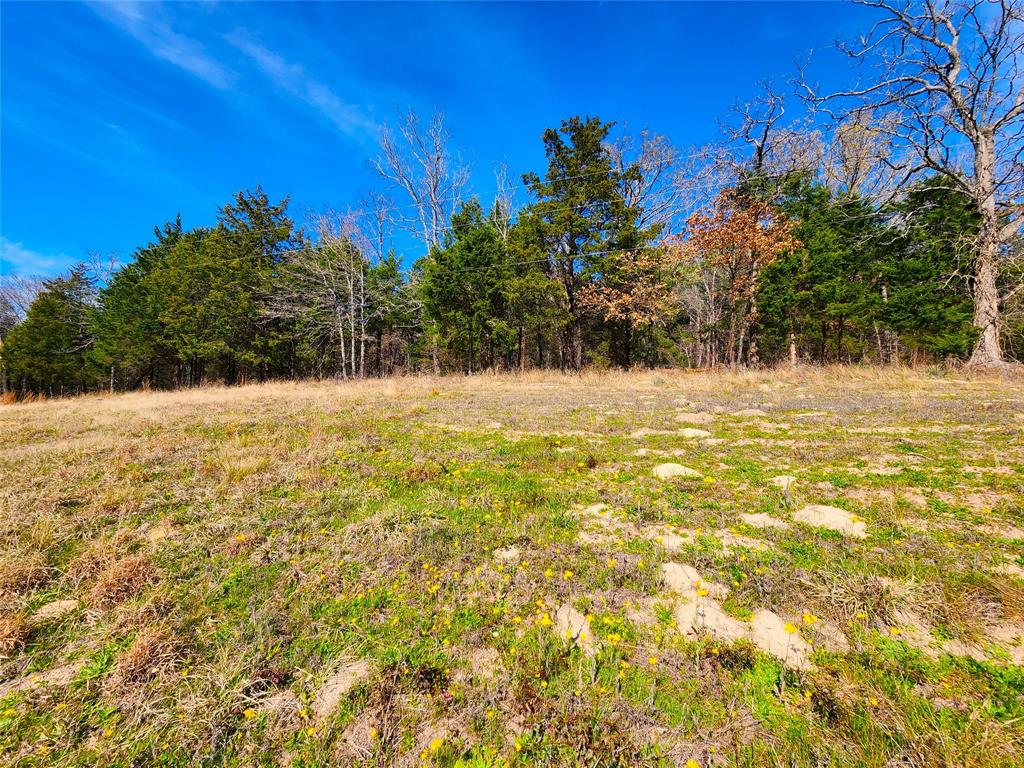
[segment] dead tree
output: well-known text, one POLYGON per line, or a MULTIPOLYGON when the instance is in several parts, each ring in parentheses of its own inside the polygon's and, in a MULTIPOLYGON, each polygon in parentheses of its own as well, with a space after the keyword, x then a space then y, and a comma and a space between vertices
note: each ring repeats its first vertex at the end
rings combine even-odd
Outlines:
POLYGON ((736 104, 732 109, 733 116, 722 125, 725 143, 720 161, 726 163, 731 174, 737 178, 748 173, 763 183, 776 182, 765 187, 764 192, 770 198, 776 197, 785 178, 795 173, 811 172, 822 166, 824 150, 820 132, 812 127, 807 117, 785 124, 786 106, 784 95, 770 83, 761 83, 761 94, 749 101, 736 104))
POLYGON ((427 250, 439 244, 468 179, 468 169, 450 152, 443 114, 437 111, 425 127, 421 126, 418 116, 410 110, 396 131, 386 126, 381 135, 379 156, 372 162, 377 173, 403 191, 411 201, 412 215, 401 217, 402 222, 419 237, 427 250))
POLYGON ((1005 364, 1000 335, 1002 305, 1019 285, 1000 296, 1000 270, 1010 242, 1022 225, 1024 206, 1024 5, 1018 0, 930 0, 924 3, 856 0, 883 15, 856 44, 838 43, 840 49, 855 61, 874 70, 867 82, 843 91, 821 94, 802 77, 802 89, 809 102, 842 123, 872 113, 874 126, 885 133, 903 161, 892 161, 902 183, 928 172, 940 174, 969 197, 981 218, 974 250, 970 282, 978 338, 970 359, 973 366, 997 366, 1005 364))
MULTIPOLYGON (((440 244, 467 182, 469 173, 457 156, 453 156, 448 146, 449 135, 445 127, 443 114, 437 111, 426 126, 422 127, 416 112, 410 111, 398 127, 397 133, 390 127, 385 127, 380 139, 380 153, 373 162, 375 171, 410 198, 412 215, 399 217, 400 222, 421 240, 426 253, 440 244)), ((431 356, 435 374, 440 371, 436 340, 436 327, 427 330, 431 340, 431 356)), ((410 209, 395 208, 396 212, 410 209)))

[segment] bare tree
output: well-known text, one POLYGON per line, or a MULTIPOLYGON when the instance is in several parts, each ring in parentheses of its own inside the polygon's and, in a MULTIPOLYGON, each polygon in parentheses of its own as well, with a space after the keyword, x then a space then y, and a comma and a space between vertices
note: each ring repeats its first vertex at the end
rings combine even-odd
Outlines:
POLYGON ((656 224, 663 230, 671 230, 673 224, 679 222, 686 210, 686 189, 688 178, 681 167, 681 157, 675 146, 664 136, 645 129, 637 136, 624 133, 607 147, 615 169, 622 177, 622 197, 627 207, 634 208, 640 212, 636 223, 641 230, 656 224), (628 172, 635 168, 638 172, 634 174, 628 172))
POLYGON ((44 286, 44 278, 15 275, 1 275, 0 280, 0 304, 6 316, 13 318, 12 324, 23 319, 29 307, 44 286))
POLYGON ((376 191, 371 191, 365 195, 361 204, 362 208, 359 214, 359 219, 363 236, 375 259, 379 261, 384 258, 391 249, 394 220, 396 214, 394 201, 386 194, 376 191))
POLYGON ((751 100, 733 106, 733 118, 722 125, 725 142, 725 151, 721 153, 719 161, 727 164, 734 175, 747 171, 766 179, 783 179, 789 174, 821 168, 824 152, 821 134, 811 126, 807 117, 785 124, 786 108, 784 95, 770 83, 761 83, 761 93, 751 100))
POLYGON ((367 260, 359 245, 359 235, 353 217, 327 213, 316 217, 318 240, 315 245, 289 251, 281 268, 281 278, 263 310, 266 317, 300 320, 303 327, 314 336, 327 339, 331 344, 337 356, 336 374, 342 378, 362 376, 365 371, 366 279, 367 260))
MULTIPOLYGON (((422 127, 416 113, 411 109, 398 127, 397 133, 386 125, 381 137, 379 154, 373 162, 377 172, 409 197, 414 215, 399 217, 402 224, 420 239, 426 252, 439 245, 468 180, 469 172, 457 156, 453 156, 448 145, 449 137, 442 112, 435 112, 426 127, 422 127)), ((436 328, 427 328, 434 372, 440 371, 436 339, 436 328)))
POLYGON ((877 125, 872 112, 866 111, 853 114, 845 121, 836 125, 826 152, 824 167, 825 184, 835 191, 853 194, 876 201, 885 201, 892 198, 896 190, 897 174, 895 170, 902 162, 893 158, 893 146, 884 127, 877 125))
POLYGON ((1024 5, 1018 0, 928 0, 924 3, 856 0, 884 15, 857 44, 838 44, 851 59, 877 70, 866 84, 822 95, 803 78, 802 85, 806 98, 841 122, 871 113, 874 117, 872 124, 887 136, 898 152, 906 150, 908 160, 897 165, 902 183, 926 172, 939 173, 970 198, 980 217, 980 229, 975 246, 971 282, 975 326, 980 333, 971 357, 972 365, 993 366, 1005 364, 1000 335, 1001 307, 1009 295, 1000 293, 1000 271, 1011 240, 1022 226, 1024 206, 1024 5))
POLYGON ((436 112, 424 128, 415 112, 410 111, 399 125, 396 131, 386 125, 381 135, 379 156, 372 162, 376 171, 410 198, 414 215, 402 217, 403 223, 419 237, 427 250, 439 244, 468 179, 468 170, 457 157, 452 155, 448 146, 449 135, 441 112, 436 112))
POLYGON ((507 164, 502 163, 494 170, 496 186, 494 208, 494 224, 502 240, 507 241, 511 231, 514 212, 514 194, 516 187, 508 173, 507 164))
POLYGON ((105 286, 110 280, 121 265, 120 257, 115 253, 103 254, 97 251, 88 251, 85 259, 82 263, 91 279, 99 286, 105 286))

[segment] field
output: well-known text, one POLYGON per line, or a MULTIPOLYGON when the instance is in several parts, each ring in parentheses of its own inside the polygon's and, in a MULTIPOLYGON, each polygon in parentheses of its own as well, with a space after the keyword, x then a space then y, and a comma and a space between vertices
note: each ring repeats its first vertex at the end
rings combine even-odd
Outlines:
POLYGON ((1024 386, 1018 381, 851 369, 767 373, 543 375, 254 386, 86 398, 0 407, 0 761, 3 765, 742 766, 1024 766, 1024 386))

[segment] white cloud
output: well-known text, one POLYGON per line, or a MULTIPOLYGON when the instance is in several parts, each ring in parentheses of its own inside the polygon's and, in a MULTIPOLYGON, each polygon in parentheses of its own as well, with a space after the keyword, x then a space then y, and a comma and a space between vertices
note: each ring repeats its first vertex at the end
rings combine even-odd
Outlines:
POLYGON ((46 254, 26 248, 21 242, 13 242, 4 236, 0 235, 0 274, 12 276, 49 276, 54 275, 66 268, 72 259, 64 254, 46 254))
POLYGON ((326 85, 308 75, 300 64, 287 62, 282 57, 239 32, 235 32, 225 36, 228 41, 247 56, 271 81, 275 87, 301 100, 325 116, 343 133, 360 140, 376 136, 380 129, 379 125, 365 115, 358 106, 344 102, 326 85))
POLYGON ((235 73, 207 54, 198 42, 174 31, 169 24, 148 12, 157 4, 145 4, 134 2, 100 2, 92 6, 99 15, 146 46, 153 55, 175 65, 219 89, 229 89, 237 78, 235 73))

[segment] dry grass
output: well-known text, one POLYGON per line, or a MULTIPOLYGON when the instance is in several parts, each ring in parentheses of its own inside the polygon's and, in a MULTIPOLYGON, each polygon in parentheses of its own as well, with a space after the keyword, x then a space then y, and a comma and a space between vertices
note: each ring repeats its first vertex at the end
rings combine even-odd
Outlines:
POLYGON ((120 655, 110 675, 109 684, 113 689, 120 689, 139 685, 171 672, 180 660, 179 644, 168 630, 159 626, 148 626, 141 630, 129 648, 120 655))
POLYGON ((50 572, 44 555, 39 552, 30 552, 16 551, 0 557, 0 596, 5 592, 16 593, 22 593, 45 582, 50 572))
POLYGON ((31 630, 31 626, 21 613, 12 613, 10 614, 0 614, 0 657, 11 655, 24 646, 31 630))
POLYGON ((149 557, 145 555, 135 555, 116 561, 99 573, 89 595, 91 604, 102 607, 108 607, 136 596, 144 589, 157 581, 158 570, 149 557))

